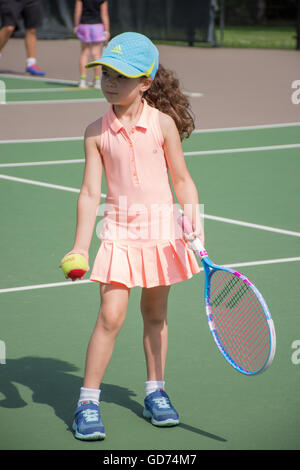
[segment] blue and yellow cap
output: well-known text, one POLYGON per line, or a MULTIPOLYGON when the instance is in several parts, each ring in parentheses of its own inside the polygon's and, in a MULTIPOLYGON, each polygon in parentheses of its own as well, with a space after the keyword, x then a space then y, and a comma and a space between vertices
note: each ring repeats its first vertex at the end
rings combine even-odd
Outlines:
POLYGON ((143 76, 154 78, 158 69, 159 57, 159 51, 149 38, 139 33, 131 32, 127 32, 116 36, 108 43, 101 58, 87 64, 85 68, 89 68, 101 65, 105 65, 115 70, 126 77, 135 78, 143 76))

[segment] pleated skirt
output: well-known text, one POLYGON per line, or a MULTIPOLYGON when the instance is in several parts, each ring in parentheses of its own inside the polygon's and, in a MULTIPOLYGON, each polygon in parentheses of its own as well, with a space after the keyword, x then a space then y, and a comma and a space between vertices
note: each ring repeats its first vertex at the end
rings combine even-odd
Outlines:
POLYGON ((169 203, 157 205, 157 210, 138 207, 140 212, 128 215, 128 211, 122 212, 119 205, 107 204, 105 213, 101 223, 100 247, 96 256, 90 277, 92 281, 110 284, 121 284, 129 288, 137 286, 150 288, 156 286, 171 285, 188 279, 200 271, 196 258, 193 252, 184 241, 182 231, 178 231, 179 226, 177 220, 179 213, 177 207, 169 203))
POLYGON ((103 283, 112 284, 121 284, 129 288, 137 286, 150 288, 156 286, 171 285, 191 278, 193 274, 198 273, 200 269, 194 254, 183 239, 178 239, 159 242, 127 243, 112 241, 102 241, 94 262, 90 280, 103 283))

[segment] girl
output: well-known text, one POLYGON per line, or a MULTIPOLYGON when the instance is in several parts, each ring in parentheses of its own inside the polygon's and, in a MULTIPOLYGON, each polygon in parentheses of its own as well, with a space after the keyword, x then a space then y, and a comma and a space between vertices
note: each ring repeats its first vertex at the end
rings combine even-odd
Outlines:
POLYGON ((164 374, 168 340, 167 303, 171 285, 189 278, 200 270, 195 258, 180 233, 176 233, 179 226, 168 174, 169 170, 176 195, 181 206, 192 222, 197 236, 205 243, 200 218, 197 190, 186 167, 181 146, 181 139, 189 136, 194 127, 187 99, 180 91, 178 81, 158 63, 158 50, 148 38, 138 33, 122 33, 110 41, 102 58, 87 65, 91 67, 102 65, 102 90, 111 107, 108 113, 88 126, 85 133, 85 170, 77 207, 77 223, 74 246, 70 253, 82 253, 87 259, 101 193, 101 175, 104 168, 108 189, 104 216, 102 220, 101 243, 95 260, 90 279, 100 283, 100 310, 87 350, 84 380, 81 389, 73 426, 77 439, 104 439, 105 433, 100 415, 99 402, 101 382, 112 354, 116 338, 124 321, 131 287, 142 286, 140 306, 144 324, 144 334, 143 339, 147 370, 145 406, 143 416, 151 419, 152 424, 159 426, 171 426, 179 423, 179 418, 164 389, 164 374))
MULTIPOLYGON (((80 64, 80 77, 79 88, 87 88, 85 67, 88 62, 90 53, 95 60, 102 55, 103 44, 108 42, 110 35, 110 25, 107 0, 76 0, 74 14, 74 31, 81 43, 80 64)), ((94 68, 94 86, 96 89, 100 89, 100 66, 94 68)))

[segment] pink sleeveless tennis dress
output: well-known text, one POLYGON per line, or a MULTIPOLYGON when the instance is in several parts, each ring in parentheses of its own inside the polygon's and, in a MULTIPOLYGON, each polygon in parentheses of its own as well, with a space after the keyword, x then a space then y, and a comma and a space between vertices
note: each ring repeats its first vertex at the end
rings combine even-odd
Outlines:
POLYGON ((177 220, 179 213, 173 199, 163 147, 164 141, 159 122, 159 111, 149 105, 143 99, 143 109, 137 125, 128 133, 114 113, 112 105, 109 112, 103 116, 101 134, 101 151, 108 190, 105 206, 105 211, 100 226, 100 246, 94 262, 90 280, 109 284, 116 283, 124 285, 130 288, 137 286, 148 288, 161 285, 170 285, 188 279, 200 270, 194 254, 182 238, 182 233, 177 220))

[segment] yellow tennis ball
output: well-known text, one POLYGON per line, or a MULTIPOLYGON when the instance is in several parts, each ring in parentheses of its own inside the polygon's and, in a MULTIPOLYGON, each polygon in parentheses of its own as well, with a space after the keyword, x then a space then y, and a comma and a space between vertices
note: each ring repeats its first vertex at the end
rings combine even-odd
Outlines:
POLYGON ((86 259, 83 255, 75 253, 71 254, 69 254, 64 257, 61 262, 61 268, 66 278, 70 278, 73 280, 80 278, 88 271, 88 263, 86 259))

